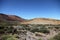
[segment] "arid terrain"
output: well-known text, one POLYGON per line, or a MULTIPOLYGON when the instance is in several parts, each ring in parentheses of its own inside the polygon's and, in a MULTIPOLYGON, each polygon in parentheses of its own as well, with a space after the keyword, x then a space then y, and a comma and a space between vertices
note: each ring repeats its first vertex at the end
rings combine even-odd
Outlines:
POLYGON ((22 22, 22 24, 60 24, 60 20, 53 19, 45 18, 35 18, 30 20, 29 20, 25 22, 22 22))
POLYGON ((56 19, 46 18, 35 18, 28 20, 18 16, 14 15, 8 15, 0 13, 0 40, 60 40, 59 37, 60 39, 60 20, 56 19))

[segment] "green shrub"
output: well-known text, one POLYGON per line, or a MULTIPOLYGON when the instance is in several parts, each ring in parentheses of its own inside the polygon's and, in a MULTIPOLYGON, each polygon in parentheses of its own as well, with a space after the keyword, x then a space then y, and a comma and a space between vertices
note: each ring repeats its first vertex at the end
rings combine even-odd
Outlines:
POLYGON ((31 32, 34 32, 32 33, 37 32, 48 33, 50 32, 46 27, 42 26, 40 27, 36 27, 31 29, 31 32))
POLYGON ((2 40, 17 40, 16 36, 18 35, 2 35, 2 40))

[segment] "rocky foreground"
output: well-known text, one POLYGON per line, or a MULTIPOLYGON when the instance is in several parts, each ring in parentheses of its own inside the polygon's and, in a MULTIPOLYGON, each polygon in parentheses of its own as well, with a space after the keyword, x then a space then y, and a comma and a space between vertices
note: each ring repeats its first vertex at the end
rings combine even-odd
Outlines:
MULTIPOLYGON (((52 29, 49 29, 49 33, 45 33, 39 32, 36 30, 35 29, 36 33, 35 31, 34 33, 28 30, 18 30, 19 28, 16 29, 19 31, 18 36, 19 36, 19 40, 40 40, 38 39, 45 40, 49 40, 49 39, 54 37, 54 36, 59 34, 60 33, 60 29, 57 29, 53 27, 52 29)), ((29 26, 30 26, 30 25, 29 24, 29 26)), ((17 27, 18 27, 18 26, 17 25, 17 27)), ((21 27, 21 26, 20 25, 20 27, 21 27)), ((36 26, 36 28, 37 28, 37 27, 36 26)))

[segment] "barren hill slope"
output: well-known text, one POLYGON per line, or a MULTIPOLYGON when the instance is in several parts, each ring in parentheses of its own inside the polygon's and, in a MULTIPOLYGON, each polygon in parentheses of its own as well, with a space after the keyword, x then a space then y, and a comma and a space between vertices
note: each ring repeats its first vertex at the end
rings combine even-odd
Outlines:
POLYGON ((0 21, 18 21, 21 22, 26 20, 22 18, 14 15, 8 15, 0 13, 0 21))
POLYGON ((60 24, 60 20, 53 19, 45 18, 35 18, 28 21, 20 23, 22 24, 60 24))

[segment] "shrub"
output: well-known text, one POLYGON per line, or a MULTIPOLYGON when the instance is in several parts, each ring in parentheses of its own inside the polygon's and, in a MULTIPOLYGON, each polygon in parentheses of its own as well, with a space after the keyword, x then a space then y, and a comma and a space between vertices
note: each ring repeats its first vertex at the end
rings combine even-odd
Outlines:
POLYGON ((38 27, 32 28, 31 32, 34 32, 32 33, 37 32, 48 33, 50 32, 46 27, 42 26, 40 27, 38 27))
POLYGON ((2 40, 17 40, 16 36, 18 35, 3 35, 2 38, 2 40))

